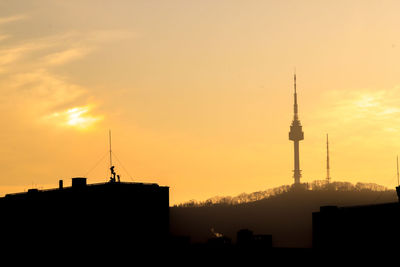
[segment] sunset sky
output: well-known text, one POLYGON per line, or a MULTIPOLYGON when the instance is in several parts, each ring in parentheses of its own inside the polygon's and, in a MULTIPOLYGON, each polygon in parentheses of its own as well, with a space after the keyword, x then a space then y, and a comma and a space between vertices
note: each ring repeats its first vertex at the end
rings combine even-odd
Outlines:
POLYGON ((194 1, 180 0, 106 1, 0 0, 0 165, 1 169, 0 194, 25 191, 29 188, 55 188, 61 178, 68 187, 72 177, 86 176, 89 183, 106 182, 109 176, 108 131, 112 130, 115 168, 125 182, 153 182, 170 187, 170 203, 175 204, 194 199, 203 200, 209 197, 253 192, 293 182, 293 143, 288 140, 289 127, 293 116, 293 73, 296 68, 300 120, 306 137, 300 144, 300 165, 303 174, 302 182, 325 179, 325 137, 329 132, 332 181, 371 182, 393 188, 396 184, 396 156, 400 151, 400 1, 324 1, 208 0, 194 1))

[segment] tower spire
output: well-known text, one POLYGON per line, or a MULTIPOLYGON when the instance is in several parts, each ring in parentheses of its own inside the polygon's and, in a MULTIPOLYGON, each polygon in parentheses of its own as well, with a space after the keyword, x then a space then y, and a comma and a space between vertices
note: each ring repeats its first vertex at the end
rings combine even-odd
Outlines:
POLYGON ((293 172, 294 184, 300 184, 301 172, 300 168, 299 151, 299 141, 303 140, 304 138, 304 133, 303 133, 301 124, 298 118, 297 92, 296 75, 296 73, 294 73, 294 115, 292 123, 290 127, 289 137, 289 141, 290 140, 294 142, 294 168, 293 172))
POLYGON ((298 118, 298 111, 297 96, 296 79, 296 72, 294 72, 294 119, 297 120, 298 118))

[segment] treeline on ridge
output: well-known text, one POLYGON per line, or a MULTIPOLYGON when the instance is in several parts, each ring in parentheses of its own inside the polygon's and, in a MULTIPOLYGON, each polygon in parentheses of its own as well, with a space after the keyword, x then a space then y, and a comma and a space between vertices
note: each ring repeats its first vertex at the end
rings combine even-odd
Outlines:
MULTIPOLYGON (((243 193, 233 197, 231 196, 216 196, 203 201, 190 200, 181 204, 173 206, 176 207, 199 207, 215 205, 221 204, 222 205, 234 205, 251 202, 257 201, 265 199, 289 192, 293 189, 293 185, 284 185, 269 189, 263 191, 259 191, 250 193, 243 193)), ((324 190, 341 191, 345 192, 352 191, 358 192, 363 191, 373 191, 375 192, 392 191, 384 186, 373 183, 364 183, 360 182, 353 184, 349 182, 345 182, 337 181, 327 184, 325 180, 316 180, 312 182, 304 184, 305 188, 312 191, 320 191, 324 190)))

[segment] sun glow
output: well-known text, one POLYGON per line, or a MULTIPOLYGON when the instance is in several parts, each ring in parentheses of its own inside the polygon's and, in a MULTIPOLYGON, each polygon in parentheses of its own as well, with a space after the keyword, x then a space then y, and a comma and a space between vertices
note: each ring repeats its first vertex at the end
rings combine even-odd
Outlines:
POLYGON ((91 106, 83 106, 79 107, 75 107, 62 112, 53 113, 51 117, 56 120, 56 122, 60 125, 68 127, 72 127, 77 129, 84 130, 88 129, 94 126, 95 123, 102 119, 102 116, 93 116, 89 114, 90 109, 91 111, 91 106))

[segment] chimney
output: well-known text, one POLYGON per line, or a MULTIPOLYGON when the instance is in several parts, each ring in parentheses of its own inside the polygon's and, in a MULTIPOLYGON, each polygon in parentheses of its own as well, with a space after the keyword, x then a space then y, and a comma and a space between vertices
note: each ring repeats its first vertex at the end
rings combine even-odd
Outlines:
POLYGON ((82 177, 75 177, 77 178, 72 178, 72 188, 74 189, 78 189, 85 188, 87 184, 86 180, 87 180, 86 178, 82 177))
POLYGON ((59 188, 60 190, 63 189, 63 180, 59 180, 59 188))

